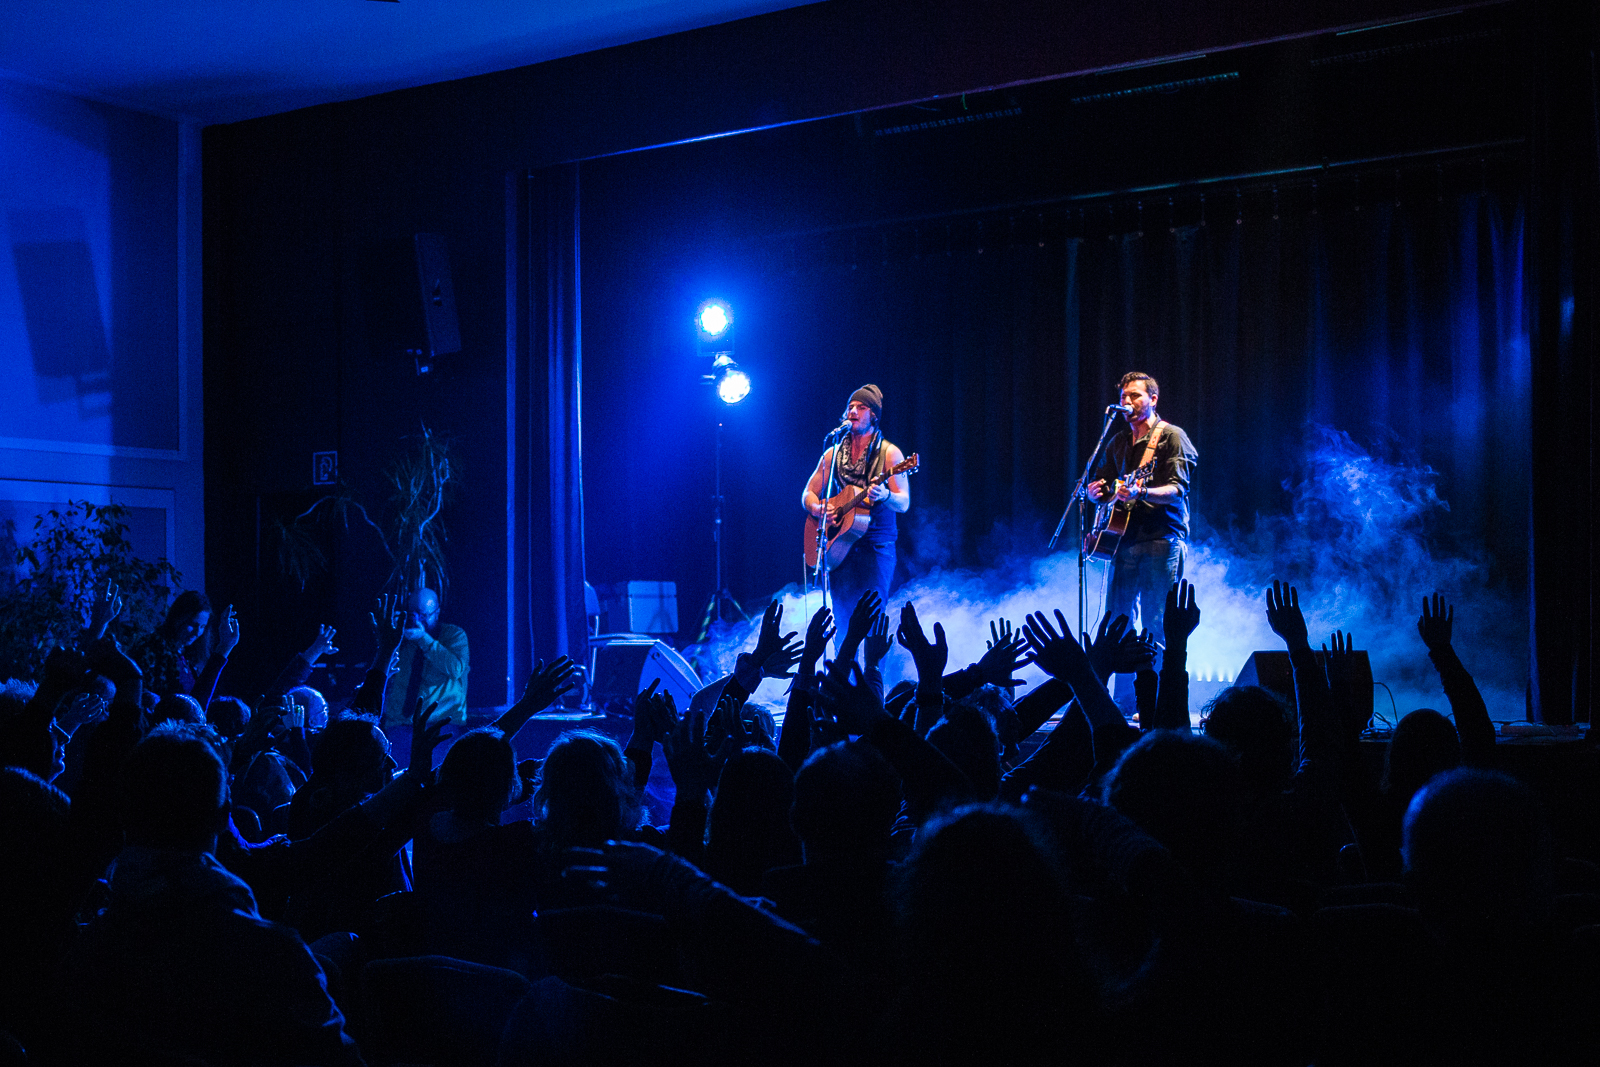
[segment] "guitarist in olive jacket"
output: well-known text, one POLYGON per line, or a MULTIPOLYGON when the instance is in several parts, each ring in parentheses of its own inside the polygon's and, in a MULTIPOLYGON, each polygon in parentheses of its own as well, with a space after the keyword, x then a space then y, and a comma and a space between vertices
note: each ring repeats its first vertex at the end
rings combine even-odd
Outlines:
MULTIPOLYGON (((840 520, 837 505, 829 506, 845 490, 867 486, 877 477, 905 460, 900 448, 885 439, 880 428, 884 397, 879 387, 868 383, 852 393, 843 419, 841 440, 824 452, 803 493, 802 505, 810 516, 832 527, 840 520), (835 464, 838 468, 838 476, 829 482, 835 464)), ((865 498, 871 510, 860 516, 868 520, 866 531, 852 544, 843 560, 832 567, 830 581, 835 613, 847 618, 862 593, 875 588, 886 604, 896 562, 897 515, 906 512, 910 507, 909 478, 896 474, 869 488, 865 498)))
POLYGON ((1127 615, 1132 621, 1137 601, 1141 628, 1162 643, 1164 605, 1168 590, 1182 575, 1189 525, 1190 474, 1197 461, 1197 452, 1182 428, 1161 420, 1155 411, 1160 387, 1154 378, 1140 371, 1124 375, 1118 385, 1127 426, 1112 436, 1086 494, 1100 506, 1128 508, 1127 526, 1113 558, 1110 588, 1106 602, 1106 616, 1127 615), (1158 434, 1148 471, 1141 471, 1152 432, 1158 434))

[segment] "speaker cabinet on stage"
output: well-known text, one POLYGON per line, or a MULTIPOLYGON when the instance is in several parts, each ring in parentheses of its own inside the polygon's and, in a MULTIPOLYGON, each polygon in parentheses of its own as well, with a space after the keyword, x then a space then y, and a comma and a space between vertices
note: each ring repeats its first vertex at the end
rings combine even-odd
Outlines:
POLYGON ((597 708, 617 699, 630 700, 657 678, 661 679, 660 691, 671 692, 679 708, 688 708, 692 697, 702 686, 693 667, 675 650, 661 641, 636 634, 614 634, 591 637, 590 689, 591 699, 597 708))
MULTIPOLYGON (((1296 702, 1290 657, 1288 651, 1255 651, 1249 658, 1236 677, 1234 685, 1258 685, 1279 695, 1294 709, 1296 702)), ((1354 651, 1352 655, 1354 677, 1352 687, 1356 702, 1355 712, 1364 723, 1370 720, 1373 710, 1373 680, 1370 662, 1367 651, 1354 651)), ((1319 669, 1326 671, 1325 654, 1319 650, 1313 652, 1319 669)))

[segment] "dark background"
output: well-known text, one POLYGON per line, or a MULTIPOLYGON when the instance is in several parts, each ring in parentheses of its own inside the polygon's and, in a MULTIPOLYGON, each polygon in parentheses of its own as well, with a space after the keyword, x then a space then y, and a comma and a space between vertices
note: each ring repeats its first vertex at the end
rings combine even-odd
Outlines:
POLYGON ((902 566, 986 562, 998 544, 1041 543, 1120 372, 1136 364, 1164 380, 1163 414, 1194 431, 1204 453, 1202 509, 1218 523, 1283 507, 1277 463, 1312 418, 1379 438, 1386 432, 1442 471, 1444 495, 1468 501, 1455 533, 1487 544, 1506 581, 1532 581, 1534 655, 1550 658, 1554 715, 1588 703, 1587 517, 1531 512, 1530 454, 1558 424, 1587 441, 1593 294, 1589 256, 1594 162, 1582 48, 1595 29, 1560 6, 1515 2, 1361 34, 1311 33, 1407 9, 1405 4, 1143 5, 1139 14, 1029 3, 950 3, 825 4, 498 75, 206 130, 207 590, 216 602, 234 601, 260 636, 240 674, 262 673, 311 637, 283 627, 318 614, 343 627, 354 660, 373 551, 329 530, 330 568, 300 592, 277 573, 269 518, 307 506, 310 452, 338 448, 348 488, 376 509, 382 468, 423 421, 454 442, 462 483, 447 518, 455 579, 446 615, 473 635, 472 704, 499 704, 537 648, 522 620, 539 610, 517 565, 547 552, 508 512, 508 458, 531 439, 527 421, 507 422, 508 366, 531 359, 535 342, 508 329, 508 290, 536 238, 520 205, 531 168, 579 158, 586 564, 590 581, 677 580, 686 632, 712 589, 709 502, 715 402, 699 382, 688 318, 701 298, 718 294, 736 307, 738 357, 757 382, 750 400, 725 414, 730 590, 753 602, 799 576, 796 500, 826 430, 861 381, 884 385, 890 437, 925 458, 902 566), (398 355, 371 264, 386 244, 418 232, 441 233, 449 243, 464 349, 423 379, 398 355), (1555 419, 1532 407, 1532 385, 1554 372, 1566 383, 1555 419), (605 153, 762 125, 759 132, 606 158, 605 153), (1093 73, 1118 62, 1205 51, 1204 57, 1133 70, 1093 73), (1533 343, 1518 355, 1502 345, 1519 321, 1533 343))

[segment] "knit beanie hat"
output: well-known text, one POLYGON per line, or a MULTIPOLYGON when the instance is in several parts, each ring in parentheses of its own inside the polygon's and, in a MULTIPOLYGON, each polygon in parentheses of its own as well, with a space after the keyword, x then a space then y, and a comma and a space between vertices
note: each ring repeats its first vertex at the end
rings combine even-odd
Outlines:
POLYGON ((883 400, 882 391, 877 385, 867 384, 856 390, 851 396, 849 402, 852 403, 858 401, 865 403, 880 421, 882 417, 882 404, 883 400))

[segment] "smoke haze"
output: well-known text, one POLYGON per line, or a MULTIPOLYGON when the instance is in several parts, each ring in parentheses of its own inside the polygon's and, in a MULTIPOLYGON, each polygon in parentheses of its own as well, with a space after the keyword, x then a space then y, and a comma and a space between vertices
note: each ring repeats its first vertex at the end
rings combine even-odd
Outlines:
MULTIPOLYGON (((1203 615, 1188 649, 1191 679, 1231 681, 1253 652, 1284 647, 1265 622, 1265 590, 1275 576, 1296 585, 1315 647, 1335 629, 1352 632, 1357 648, 1368 651, 1374 676, 1394 697, 1377 688, 1374 707, 1383 721, 1422 706, 1450 710, 1416 630, 1422 597, 1438 589, 1456 608, 1454 645, 1482 689, 1494 720, 1524 719, 1528 628, 1525 594, 1493 584, 1482 553, 1441 548, 1450 505, 1438 493, 1438 474, 1426 466, 1364 448, 1341 430, 1312 426, 1301 467, 1285 486, 1294 501, 1289 514, 1258 516, 1250 529, 1217 531, 1191 541, 1185 568, 1203 615)), ((913 602, 931 638, 934 621, 944 625, 953 670, 977 660, 985 649, 991 620, 1004 618, 1019 626, 1027 612, 1059 609, 1075 624, 1078 613, 1076 553, 1069 548, 1052 556, 1012 554, 984 572, 937 567, 896 589, 890 598, 891 624, 897 623, 901 604, 913 602)), ((690 651, 696 662, 730 672, 738 653, 754 646, 760 620, 716 629, 709 642, 690 651)), ((791 586, 781 590, 784 631, 801 630, 822 601, 791 586)), ((1089 564, 1087 620, 1094 627, 1103 601, 1105 566, 1089 564)), ((890 685, 914 672, 909 655, 896 647, 883 666, 890 685)), ((787 683, 768 679, 755 698, 782 705, 787 683)), ((1192 683, 1196 707, 1215 687, 1192 683)), ((933 514, 918 530, 923 539, 941 520, 933 514)), ((1043 675, 1031 666, 1021 676, 1035 684, 1043 675)))

